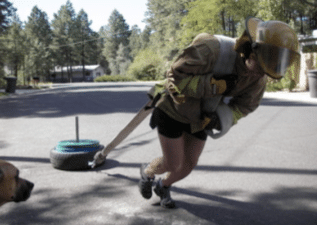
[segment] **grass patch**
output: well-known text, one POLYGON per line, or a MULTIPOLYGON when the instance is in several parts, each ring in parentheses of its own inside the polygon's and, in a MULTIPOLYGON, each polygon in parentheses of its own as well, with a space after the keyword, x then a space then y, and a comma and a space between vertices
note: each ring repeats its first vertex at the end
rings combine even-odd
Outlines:
POLYGON ((7 94, 9 93, 1 92, 0 93, 0 97, 5 96, 9 95, 7 94))

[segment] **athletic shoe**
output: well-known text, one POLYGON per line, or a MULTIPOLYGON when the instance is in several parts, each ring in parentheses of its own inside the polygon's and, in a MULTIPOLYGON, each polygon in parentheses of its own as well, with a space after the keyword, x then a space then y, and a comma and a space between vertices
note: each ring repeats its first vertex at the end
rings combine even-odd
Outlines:
POLYGON ((171 198, 170 193, 170 186, 168 187, 164 187, 162 184, 162 180, 160 179, 157 183, 155 189, 154 187, 154 192, 161 198, 160 205, 165 208, 173 208, 175 207, 175 203, 173 199, 171 198))
POLYGON ((152 188, 153 182, 155 178, 156 177, 150 178, 144 171, 148 165, 149 164, 142 164, 141 168, 140 169, 141 178, 139 182, 139 190, 142 196, 146 199, 150 199, 152 196, 152 188))

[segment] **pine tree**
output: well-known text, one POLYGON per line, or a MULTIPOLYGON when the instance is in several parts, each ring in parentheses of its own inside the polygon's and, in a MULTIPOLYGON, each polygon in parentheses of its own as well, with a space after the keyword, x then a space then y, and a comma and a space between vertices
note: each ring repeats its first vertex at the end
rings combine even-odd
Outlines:
POLYGON ((8 65, 12 70, 15 77, 18 77, 18 71, 21 67, 23 63, 24 59, 25 50, 24 45, 24 38, 25 40, 24 34, 22 28, 22 23, 19 18, 16 14, 14 14, 12 22, 9 28, 7 28, 7 33, 4 40, 8 41, 7 42, 6 49, 7 49, 6 56, 6 62, 8 65))
POLYGON ((116 63, 117 67, 118 65, 118 74, 123 75, 125 74, 128 68, 131 63, 131 59, 129 55, 130 53, 129 47, 128 46, 124 46, 121 42, 120 44, 117 52, 116 63))
POLYGON ((80 55, 79 53, 80 57, 79 63, 80 61, 81 63, 83 58, 87 64, 94 64, 98 63, 99 56, 101 52, 100 46, 98 45, 99 39, 100 38, 98 33, 93 31, 90 27, 92 23, 93 22, 89 21, 87 13, 83 10, 82 10, 77 14, 75 34, 76 33, 77 34, 76 38, 76 43, 80 43, 75 45, 79 49, 80 55))
POLYGON ((1 0, 0 3, 0 35, 4 32, 9 28, 11 22, 12 16, 14 16, 16 10, 8 0, 1 0))
MULTIPOLYGON (((71 2, 68 0, 65 5, 61 6, 60 11, 59 9, 58 14, 54 14, 54 18, 52 22, 53 38, 53 48, 56 59, 56 64, 62 67, 67 66, 67 70, 68 80, 72 82, 72 66, 75 62, 75 57, 74 40, 76 40, 75 33, 75 25, 76 15, 71 2)), ((62 72, 62 80, 64 74, 62 72)))
POLYGON ((159 53, 164 56, 168 59, 171 60, 175 55, 178 51, 178 33, 181 29, 180 24, 181 20, 187 13, 186 7, 189 3, 195 0, 168 0, 164 1, 158 0, 148 0, 147 7, 148 5, 148 10, 146 13, 146 20, 152 30, 151 41, 151 46, 159 50, 159 53))
MULTIPOLYGON (((2 36, 8 28, 10 25, 11 20, 13 15, 16 10, 9 1, 5 0, 1 0, 0 3, 0 36, 2 36)), ((6 58, 7 46, 7 41, 5 40, 0 40, 0 78, 4 77, 4 66, 6 58)), ((1 84, 1 78, 0 80, 0 86, 1 84)))
POLYGON ((151 26, 146 26, 142 32, 141 35, 141 39, 142 49, 146 49, 149 45, 150 43, 150 39, 152 31, 153 30, 149 27, 151 26))
POLYGON ((183 18, 181 24, 182 24, 181 39, 181 43, 180 47, 187 46, 197 34, 205 32, 212 34, 222 34, 233 37, 239 36, 243 29, 238 29, 244 22, 247 16, 255 15, 259 9, 259 2, 251 0, 238 0, 240 1, 232 0, 201 0, 199 1, 194 1, 187 5, 188 14, 183 18))
POLYGON ((52 41, 52 33, 47 15, 46 13, 42 11, 36 6, 34 6, 25 26, 25 31, 27 39, 26 39, 28 46, 28 50, 30 54, 27 54, 26 59, 25 66, 26 72, 29 77, 33 76, 40 77, 44 78, 45 77, 49 78, 49 72, 53 65, 52 61, 53 57, 52 51, 50 48, 52 41))
POLYGON ((81 64, 83 68, 82 72, 83 76, 83 80, 85 77, 85 65, 87 64, 91 64, 92 60, 95 64, 96 63, 97 49, 97 41, 98 35, 92 31, 91 27, 90 29, 91 22, 89 21, 87 13, 82 9, 78 14, 75 22, 74 33, 74 40, 75 44, 74 48, 75 52, 75 59, 77 64, 81 64))
POLYGON ((133 59, 142 48, 141 30, 140 29, 137 25, 134 25, 131 30, 131 34, 129 38, 129 45, 131 50, 130 54, 133 59))
POLYGON ((111 74, 118 74, 120 71, 118 65, 116 65, 117 52, 121 43, 124 46, 128 46, 129 42, 129 37, 131 33, 129 29, 129 26, 125 21, 124 17, 116 10, 114 10, 110 16, 108 25, 103 28, 104 42, 103 54, 108 62, 109 62, 109 66, 111 70, 111 74))

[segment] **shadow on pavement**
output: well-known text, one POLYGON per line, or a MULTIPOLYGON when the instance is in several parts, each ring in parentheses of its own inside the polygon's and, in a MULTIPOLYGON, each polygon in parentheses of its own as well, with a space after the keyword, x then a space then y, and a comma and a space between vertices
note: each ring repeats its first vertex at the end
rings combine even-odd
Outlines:
POLYGON ((5 148, 9 146, 9 144, 5 141, 0 140, 0 149, 5 148))
POLYGON ((298 107, 317 107, 317 103, 313 104, 315 103, 304 102, 291 100, 286 100, 271 98, 264 97, 261 102, 261 105, 268 106, 281 106, 298 107))
MULTIPOLYGON (((104 215, 108 215, 107 211, 110 211, 111 205, 105 205, 103 209, 97 212, 95 211, 95 207, 90 207, 96 199, 118 198, 125 193, 124 189, 117 186, 115 182, 108 178, 108 181, 96 186, 88 186, 85 191, 77 192, 76 187, 72 190, 71 189, 67 190, 67 197, 60 198, 58 193, 62 193, 63 195, 66 190, 46 189, 34 190, 32 194, 32 198, 41 198, 36 201, 37 204, 31 204, 27 202, 20 204, 16 204, 12 203, 12 207, 8 207, 8 211, 0 214, 0 218, 1 224, 15 225, 28 224, 32 225, 39 224, 57 224, 61 225, 84 224, 107 224, 104 222, 97 223, 94 221, 104 215)), ((125 220, 122 215, 116 215, 117 218, 112 218, 112 222, 116 220, 124 222, 125 220)), ((124 183, 126 189, 126 186, 131 184, 124 183)))
POLYGON ((200 218, 207 220, 216 224, 249 225, 269 225, 273 224, 284 225, 315 225, 317 221, 317 215, 315 210, 311 206, 317 203, 317 189, 305 188, 286 188, 282 187, 272 193, 261 193, 255 196, 251 202, 243 202, 208 194, 204 194, 196 191, 174 188, 177 192, 199 198, 219 203, 217 205, 195 204, 181 201, 177 202, 178 206, 195 215, 200 218))
MULTIPOLYGON (((284 168, 270 168, 252 167, 248 167, 226 166, 211 166, 197 165, 194 170, 201 171, 221 172, 225 172, 248 173, 269 173, 280 174, 301 175, 317 175, 317 170, 300 169, 284 168)), ((121 163, 115 160, 109 159, 107 159, 105 164, 104 165, 97 168, 98 171, 104 170, 117 167, 137 168, 141 168, 142 163, 121 163)))
MULTIPOLYGON (((250 167, 224 166, 211 166, 197 165, 194 170, 200 171, 223 172, 251 173, 272 173, 279 174, 302 175, 317 175, 317 170, 300 169, 284 168, 272 168, 250 167)), ((107 158, 105 163, 93 170, 87 170, 90 171, 101 171, 118 167, 135 168, 140 168, 143 163, 121 163, 116 160, 107 158)), ((10 161, 28 162, 43 163, 50 163, 50 158, 21 157, 7 156, 0 156, 0 159, 10 161)))
MULTIPOLYGON (((192 190, 175 187, 172 187, 171 191, 196 198, 200 198, 209 201, 208 204, 199 204, 181 201, 176 201, 177 208, 186 210, 191 214, 209 222, 211 224, 245 225, 269 225, 273 224, 286 225, 316 225, 317 219, 317 215, 315 206, 317 202, 317 189, 307 188, 293 188, 281 187, 272 193, 261 193, 254 196, 252 200, 248 202, 240 201, 219 196, 219 193, 211 194, 206 194, 206 190, 192 190)), ((125 176, 121 174, 108 174, 109 177, 127 180, 131 182, 138 183, 138 179, 125 176)), ((232 194, 227 192, 225 194, 238 197, 235 190, 232 194)), ((153 206, 157 206, 156 202, 153 206)))
MULTIPOLYGON (((130 113, 135 113, 148 101, 147 92, 154 84, 124 84, 120 85, 109 85, 75 86, 67 85, 33 93, 13 96, 0 99, 1 106, 0 111, 0 118, 15 118, 19 117, 44 118, 51 118, 71 116, 81 114, 95 115, 119 112, 130 113)), ((279 106, 302 107, 308 107, 306 106, 316 107, 317 103, 313 103, 290 100, 286 100, 264 97, 260 105, 269 106, 279 106)))
POLYGON ((79 89, 82 90, 78 92, 66 91, 45 91, 38 94, 28 94, 5 98, 0 99, 1 106, 0 111, 0 118, 7 118, 28 117, 35 118, 39 117, 50 118, 71 116, 81 114, 95 115, 119 112, 130 113, 136 113, 148 100, 147 91, 110 91, 104 88, 104 91, 99 90, 93 91, 85 91, 85 89, 79 89))
MULTIPOLYGON (((148 207, 144 208, 144 212, 140 212, 132 215, 125 215, 125 213, 113 213, 113 207, 120 207, 113 204, 117 198, 121 199, 126 197, 127 190, 136 189, 139 178, 135 177, 131 177, 121 174, 110 174, 106 172, 101 172, 106 176, 100 184, 91 186, 87 184, 83 190, 79 191, 74 186, 74 189, 61 190, 53 189, 39 189, 34 191, 32 200, 37 204, 29 204, 28 202, 21 204, 13 204, 0 213, 1 224, 19 225, 22 224, 55 224, 66 225, 78 224, 78 221, 83 221, 83 224, 111 224, 114 220, 119 224, 172 224, 176 221, 192 224, 235 225, 269 225, 273 224, 284 225, 316 225, 317 217, 316 209, 317 195, 317 189, 301 187, 295 188, 280 187, 269 193, 260 193, 255 195, 248 201, 234 200, 239 197, 239 191, 235 191, 229 190, 224 193, 211 192, 202 187, 186 189, 175 186, 170 190, 181 195, 177 197, 176 202, 177 206, 176 210, 168 210, 162 209, 155 204, 149 203, 148 207), (182 195, 186 196, 187 201, 180 200, 182 195), (99 207, 89 207, 97 202, 99 207), (62 193, 63 198, 60 198, 58 193, 62 193), (190 219, 196 218, 196 223, 190 219), (141 215, 153 215, 150 217, 141 215), (110 222, 106 223, 108 218, 110 222), (189 213, 184 213, 184 210, 189 213)), ((117 161, 109 159, 102 169, 112 168, 120 166, 129 167, 140 167, 139 163, 134 164, 120 163, 117 161)), ((246 168, 242 171, 252 172, 252 168, 246 168)), ((137 202, 130 202, 127 198, 127 204, 137 204, 137 202)), ((237 168, 225 169, 225 171, 233 171, 237 168)), ((212 169, 208 167, 206 167, 197 168, 200 169, 212 169)), ((143 200, 140 195, 140 205, 143 200)), ((33 158, 28 161, 37 160, 33 158)), ((40 159, 41 162, 46 160, 40 159)))
POLYGON ((16 156, 18 157, 8 156, 0 156, 0 159, 10 161, 28 162, 43 163, 50 163, 50 159, 48 158, 42 158, 26 157, 20 157, 16 156))

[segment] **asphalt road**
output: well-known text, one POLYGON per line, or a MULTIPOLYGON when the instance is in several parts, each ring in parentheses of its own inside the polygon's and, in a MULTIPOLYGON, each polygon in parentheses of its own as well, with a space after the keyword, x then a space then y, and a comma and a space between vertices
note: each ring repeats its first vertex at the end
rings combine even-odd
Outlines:
POLYGON ((163 209, 158 205, 159 200, 155 195, 149 200, 143 200, 138 191, 139 168, 142 163, 148 162, 161 154, 160 147, 156 131, 149 128, 147 119, 122 143, 110 153, 104 165, 93 170, 71 172, 53 169, 49 157, 50 150, 61 140, 75 139, 75 116, 79 116, 80 139, 97 139, 105 146, 130 121, 138 110, 147 100, 146 93, 154 83, 80 83, 76 84, 54 85, 52 89, 36 91, 20 91, 16 94, 0 98, 0 158, 9 161, 20 169, 20 175, 36 184, 30 200, 22 203, 8 203, 0 208, 0 223, 5 225, 38 224, 78 225, 83 224, 199 224, 226 225, 317 225, 317 101, 310 99, 307 93, 295 93, 267 94, 258 109, 233 127, 227 135, 218 140, 208 139, 205 149, 195 170, 185 179, 175 184, 172 190, 172 197, 176 200, 177 208, 172 210, 163 209))

